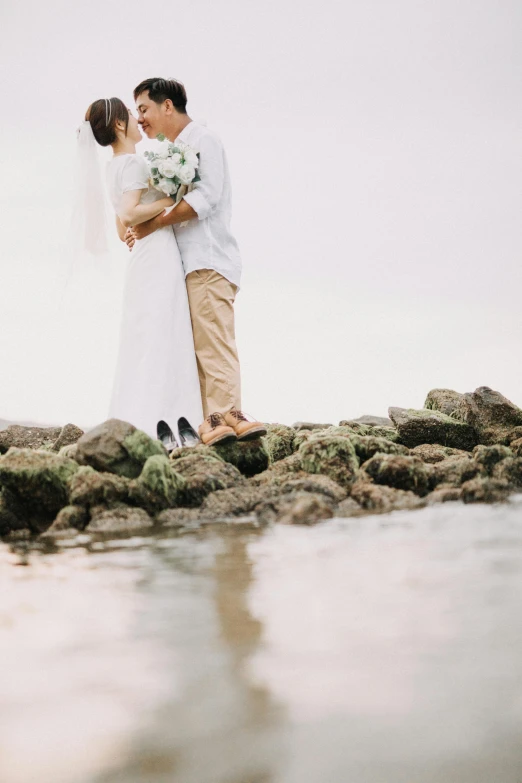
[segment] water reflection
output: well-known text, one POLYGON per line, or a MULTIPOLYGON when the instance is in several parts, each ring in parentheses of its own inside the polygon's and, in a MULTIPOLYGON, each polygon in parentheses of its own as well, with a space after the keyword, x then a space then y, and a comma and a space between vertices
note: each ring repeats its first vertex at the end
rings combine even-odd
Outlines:
POLYGON ((453 505, 358 520, 333 520, 310 530, 280 526, 259 532, 234 530, 106 541, 83 535, 56 548, 0 546, 0 780, 4 783, 226 783, 490 783, 520 783, 522 776, 520 729, 522 722, 522 632, 518 619, 522 602, 522 497, 507 506, 488 508, 453 505))

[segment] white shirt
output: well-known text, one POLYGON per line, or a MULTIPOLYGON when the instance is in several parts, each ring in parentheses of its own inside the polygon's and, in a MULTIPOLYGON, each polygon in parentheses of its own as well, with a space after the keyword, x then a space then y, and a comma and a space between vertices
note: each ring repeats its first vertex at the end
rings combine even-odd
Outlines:
POLYGON ((200 269, 213 269, 239 288, 241 276, 241 258, 237 243, 230 231, 231 207, 231 183, 225 151, 219 138, 205 126, 191 121, 176 138, 191 146, 200 156, 199 173, 201 180, 194 185, 194 189, 183 198, 198 214, 198 219, 190 220, 186 226, 174 225, 174 229, 182 259, 185 275, 200 269))

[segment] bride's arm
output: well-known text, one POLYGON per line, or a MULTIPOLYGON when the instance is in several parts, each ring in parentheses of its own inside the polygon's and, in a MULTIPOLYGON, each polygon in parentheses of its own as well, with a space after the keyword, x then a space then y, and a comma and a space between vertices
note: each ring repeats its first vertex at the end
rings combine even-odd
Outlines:
POLYGON ((116 215, 116 227, 118 235, 120 239, 120 240, 125 241, 125 237, 127 229, 124 227, 118 215, 116 215))
POLYGON ((126 228, 131 227, 152 219, 174 204, 173 198, 167 197, 154 202, 146 204, 139 204, 143 190, 133 190, 123 194, 118 212, 118 217, 122 224, 126 228))

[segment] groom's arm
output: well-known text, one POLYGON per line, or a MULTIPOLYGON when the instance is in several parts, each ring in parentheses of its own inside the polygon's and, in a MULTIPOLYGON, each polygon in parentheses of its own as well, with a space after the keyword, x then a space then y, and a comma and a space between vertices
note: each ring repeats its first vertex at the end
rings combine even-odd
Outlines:
POLYGON ((163 213, 152 220, 132 228, 132 235, 138 240, 160 228, 194 219, 202 220, 210 216, 216 209, 223 191, 225 171, 223 147, 220 140, 212 134, 208 133, 201 138, 199 146, 200 158, 199 173, 201 180, 194 184, 194 189, 183 198, 181 202, 168 213, 163 213))

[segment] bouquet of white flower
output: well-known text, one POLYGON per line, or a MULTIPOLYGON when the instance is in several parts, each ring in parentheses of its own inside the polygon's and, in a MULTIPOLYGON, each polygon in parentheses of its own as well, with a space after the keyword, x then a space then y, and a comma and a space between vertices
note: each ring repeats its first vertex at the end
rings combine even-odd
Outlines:
POLYGON ((150 172, 150 181, 151 185, 174 199, 175 203, 179 203, 184 196, 193 189, 193 185, 201 179, 198 172, 199 162, 199 155, 188 145, 182 142, 173 143, 161 135, 157 137, 161 145, 156 152, 147 151, 143 154, 148 161, 150 172))

